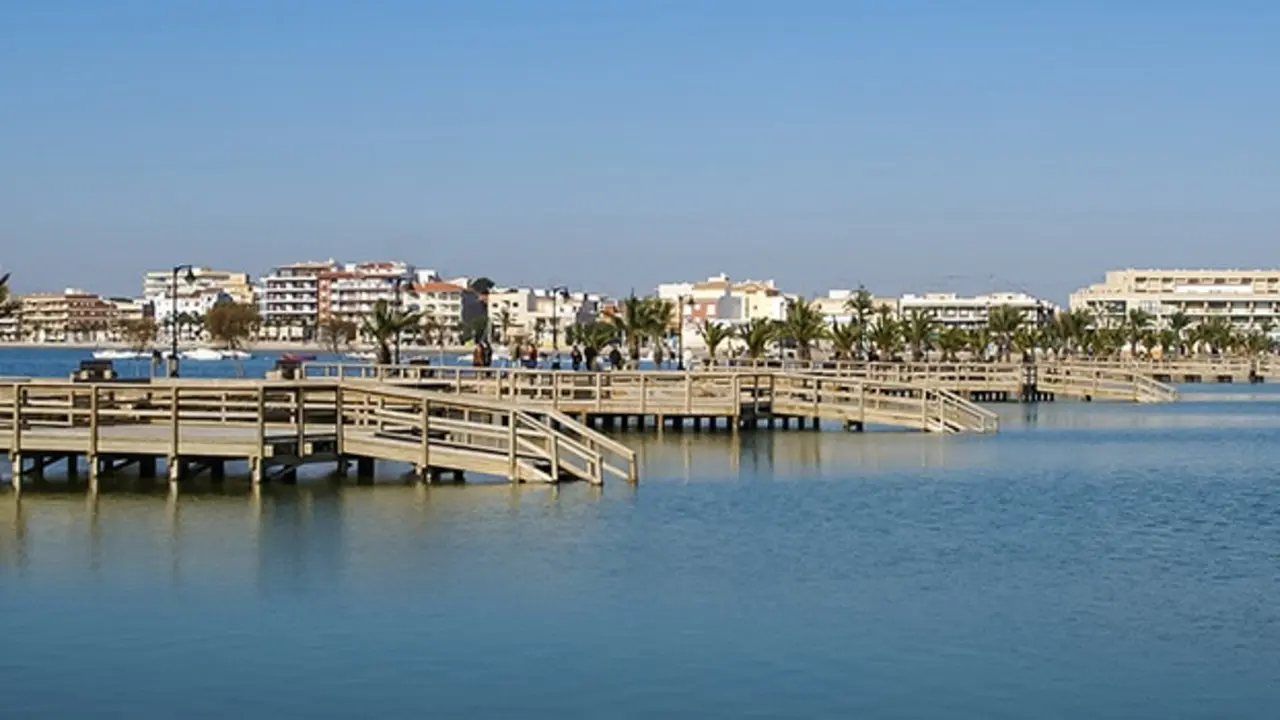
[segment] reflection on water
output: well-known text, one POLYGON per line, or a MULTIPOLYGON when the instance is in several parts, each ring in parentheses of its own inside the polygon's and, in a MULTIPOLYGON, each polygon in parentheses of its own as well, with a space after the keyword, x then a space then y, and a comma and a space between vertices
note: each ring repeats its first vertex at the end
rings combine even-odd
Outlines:
POLYGON ((511 486, 504 483, 429 486, 405 482, 394 465, 372 486, 313 475, 296 486, 196 483, 173 495, 165 482, 107 481, 96 495, 55 478, 23 495, 0 494, 0 635, 14 652, 0 653, 0 709, 6 717, 154 714, 155 706, 177 715, 349 715, 496 717, 1271 717, 1280 698, 1280 620, 1276 544, 1280 531, 1280 420, 1267 403, 1219 401, 1165 407, 1062 403, 1000 406, 1002 433, 992 436, 936 436, 897 432, 669 432, 625 435, 642 457, 641 486, 511 486))

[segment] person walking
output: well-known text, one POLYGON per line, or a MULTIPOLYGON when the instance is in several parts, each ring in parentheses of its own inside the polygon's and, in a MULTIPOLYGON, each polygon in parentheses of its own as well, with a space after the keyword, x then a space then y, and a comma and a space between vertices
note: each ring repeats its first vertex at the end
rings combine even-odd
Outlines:
POLYGON ((615 346, 610 350, 609 360, 613 370, 621 370, 623 363, 623 357, 621 352, 617 346, 615 346))

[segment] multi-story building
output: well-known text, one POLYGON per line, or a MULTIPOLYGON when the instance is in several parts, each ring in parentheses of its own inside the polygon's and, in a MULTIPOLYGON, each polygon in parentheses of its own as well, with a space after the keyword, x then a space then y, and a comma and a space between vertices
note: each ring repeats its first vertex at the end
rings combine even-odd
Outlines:
POLYGON ((590 323, 599 318, 604 298, 600 295, 591 293, 528 288, 494 288, 486 297, 488 318, 496 333, 531 340, 538 343, 549 342, 563 344, 564 334, 571 325, 590 323))
POLYGON ((1021 312, 1026 323, 1034 325, 1042 325, 1052 319, 1060 308, 1052 302, 1019 292, 997 292, 967 297, 951 293, 927 293, 922 295, 906 294, 897 300, 897 312, 901 317, 917 312, 925 312, 931 314, 944 327, 974 328, 986 325, 992 309, 1003 306, 1013 308, 1021 312))
POLYGON ((476 293, 467 287, 439 281, 428 282, 415 284, 404 298, 405 309, 421 314, 424 319, 429 319, 436 327, 445 329, 446 335, 458 339, 480 318, 484 316, 485 306, 476 293))
POLYGON ((109 338, 115 321, 115 306, 96 295, 77 289, 68 289, 61 293, 33 293, 21 297, 18 312, 18 322, 22 339, 34 342, 99 342, 109 338))
POLYGON ((1213 317, 1225 318, 1240 328, 1256 327, 1267 321, 1280 321, 1280 270, 1146 269, 1126 269, 1106 272, 1104 282, 1082 288, 1070 296, 1069 305, 1072 309, 1086 309, 1105 322, 1120 322, 1131 310, 1141 310, 1155 316, 1159 322, 1180 311, 1196 323, 1213 317))
MULTIPOLYGON (((220 291, 233 301, 241 303, 252 303, 254 299, 254 290, 247 273, 218 270, 200 267, 190 269, 190 273, 181 270, 177 274, 177 291, 179 296, 195 294, 204 295, 214 290, 220 291)), ((143 279, 143 298, 151 300, 170 298, 173 294, 174 282, 174 272, 170 270, 147 271, 143 279)), ((156 303, 158 311, 161 303, 156 303)))
POLYGON ((673 330, 680 330, 681 341, 685 347, 702 347, 701 326, 707 322, 736 326, 746 324, 756 319, 781 320, 786 316, 787 303, 797 298, 780 291, 773 280, 753 280, 733 281, 724 273, 708 278, 704 281, 660 284, 657 289, 657 297, 674 303, 679 315, 673 319, 673 330))
POLYGON ((323 271, 317 275, 317 302, 319 323, 333 318, 358 324, 371 313, 378 300, 394 305, 403 303, 405 294, 410 291, 414 282, 428 282, 435 279, 435 273, 429 270, 417 271, 411 266, 401 262, 365 262, 345 265, 338 269, 323 271))
POLYGON ((260 335, 265 339, 298 341, 310 339, 320 320, 320 293, 319 288, 321 276, 336 271, 339 265, 333 260, 313 262, 302 262, 277 267, 269 274, 260 278, 258 298, 261 323, 260 335))
MULTIPOLYGON (((814 298, 811 302, 822 315, 828 324, 835 322, 846 323, 855 319, 856 315, 850 308, 850 302, 861 289, 836 289, 829 290, 827 296, 814 298)), ((871 296, 871 312, 873 316, 882 312, 882 308, 887 308, 896 314, 898 307, 898 298, 871 296)))

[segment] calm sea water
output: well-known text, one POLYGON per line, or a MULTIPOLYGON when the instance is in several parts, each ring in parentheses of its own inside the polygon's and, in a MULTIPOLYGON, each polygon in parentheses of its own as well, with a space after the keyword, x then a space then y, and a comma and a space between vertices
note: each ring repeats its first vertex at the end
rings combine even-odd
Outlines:
POLYGON ((319 478, 254 494, 243 481, 195 488, 180 495, 126 481, 93 497, 57 482, 16 499, 0 493, 0 716, 499 717, 1275 718, 1280 700, 1280 402, 1272 388, 1201 386, 1196 402, 1156 407, 1069 403, 1001 407, 1004 431, 992 437, 944 437, 905 433, 825 433, 628 435, 644 461, 640 487, 415 486, 390 469, 371 487, 319 478))

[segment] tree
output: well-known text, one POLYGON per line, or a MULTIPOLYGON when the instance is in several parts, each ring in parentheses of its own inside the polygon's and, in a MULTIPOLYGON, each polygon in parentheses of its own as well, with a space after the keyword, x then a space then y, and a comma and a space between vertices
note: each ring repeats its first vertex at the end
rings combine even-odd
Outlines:
POLYGON ((230 350, 238 349, 251 340, 256 334, 260 324, 258 309, 255 305, 235 302, 224 302, 216 305, 204 316, 202 324, 215 344, 230 350))
POLYGON ((756 360, 761 358, 766 354, 768 347, 777 337, 777 325, 774 321, 764 318, 754 318, 745 325, 739 326, 737 334, 740 340, 744 343, 746 352, 749 358, 756 360))
MULTIPOLYGON (((624 300, 619 312, 611 316, 611 321, 627 346, 629 357, 633 364, 638 363, 641 355, 641 349, 647 341, 654 340, 660 341, 668 329, 674 306, 670 301, 653 298, 641 298, 632 296, 624 300)), ((654 358, 655 364, 661 361, 660 351, 655 347, 654 358)))
POLYGON ((949 326, 937 332, 936 343, 937 349, 941 352, 943 361, 956 362, 958 359, 958 353, 967 347, 969 340, 968 335, 961 327, 949 326))
POLYGON ((1013 344, 1014 335, 1022 326, 1025 321, 1025 315, 1018 309, 1008 305, 1001 305, 990 309, 988 317, 988 328, 992 338, 996 345, 999 357, 1004 360, 1008 360, 1013 344))
POLYGON ((132 351, 136 353, 143 353, 154 344, 158 335, 158 326, 154 318, 145 317, 141 318, 119 321, 117 328, 120 336, 132 351))
POLYGON ((510 309, 504 307, 497 313, 497 322, 495 326, 500 331, 497 340, 500 342, 507 342, 509 339, 509 328, 511 327, 513 320, 510 309))
POLYGON ((320 322, 320 333, 322 341, 330 352, 337 354, 347 348, 356 339, 359 329, 355 323, 330 315, 320 322))
POLYGON ((480 344, 485 339, 488 329, 488 317, 483 315, 473 316, 469 321, 464 323, 462 332, 464 341, 470 340, 480 344))
POLYGON ((586 366, 589 370, 599 369, 597 360, 604 348, 615 341, 617 334, 617 329, 612 323, 596 321, 588 323, 573 325, 566 331, 570 341, 581 346, 586 366))
POLYGON ((377 300, 374 305, 371 313, 363 318, 362 331, 368 336, 373 339, 377 346, 377 363, 382 364, 389 364, 393 361, 392 346, 395 339, 405 332, 412 330, 418 326, 420 319, 417 313, 407 312, 384 300, 377 300))
POLYGON ((892 311, 887 307, 882 307, 878 313, 873 328, 869 331, 868 340, 877 351, 883 359, 890 359, 897 355, 901 348, 902 338, 901 324, 894 316, 892 311))
POLYGON ((698 328, 698 332, 706 345, 710 358, 714 362, 719 346, 731 338, 733 334, 730 328, 722 324, 709 322, 703 322, 698 328))
POLYGON ((485 276, 481 276, 474 279, 469 283, 468 288, 479 295, 486 295, 495 287, 496 283, 491 279, 485 276))
POLYGON ((17 301, 11 297, 9 282, 10 275, 7 273, 0 277, 0 318, 7 317, 16 312, 17 306, 17 301))
POLYGON ((902 332, 903 338, 911 350, 913 360, 918 362, 923 359, 925 355, 933 346, 934 337, 939 324, 936 318, 929 312, 917 309, 910 312, 902 324, 902 332))
POLYGON ((835 354, 836 360, 852 360, 860 350, 862 338, 862 328, 855 319, 847 323, 841 323, 837 321, 832 322, 829 334, 835 354))
POLYGON ((1125 340, 1128 344, 1132 354, 1136 356, 1143 339, 1146 335, 1154 320, 1154 316, 1138 308, 1134 308, 1129 311, 1124 321, 1124 328, 1125 340))
POLYGON ((812 347, 827 337, 828 330, 822 314, 815 305, 802 299, 788 301, 785 316, 778 328, 779 337, 792 343, 800 360, 811 360, 812 347))
POLYGON ((868 322, 875 310, 875 303, 872 295, 861 283, 856 291, 846 300, 845 307, 852 315, 859 329, 860 334, 859 343, 864 346, 867 338, 868 322))
POLYGON ((1181 355, 1185 353, 1186 332, 1191 326, 1192 322, 1190 317, 1183 310, 1179 310, 1168 316, 1167 320, 1168 330, 1172 332, 1174 337, 1174 344, 1177 354, 1181 355))

